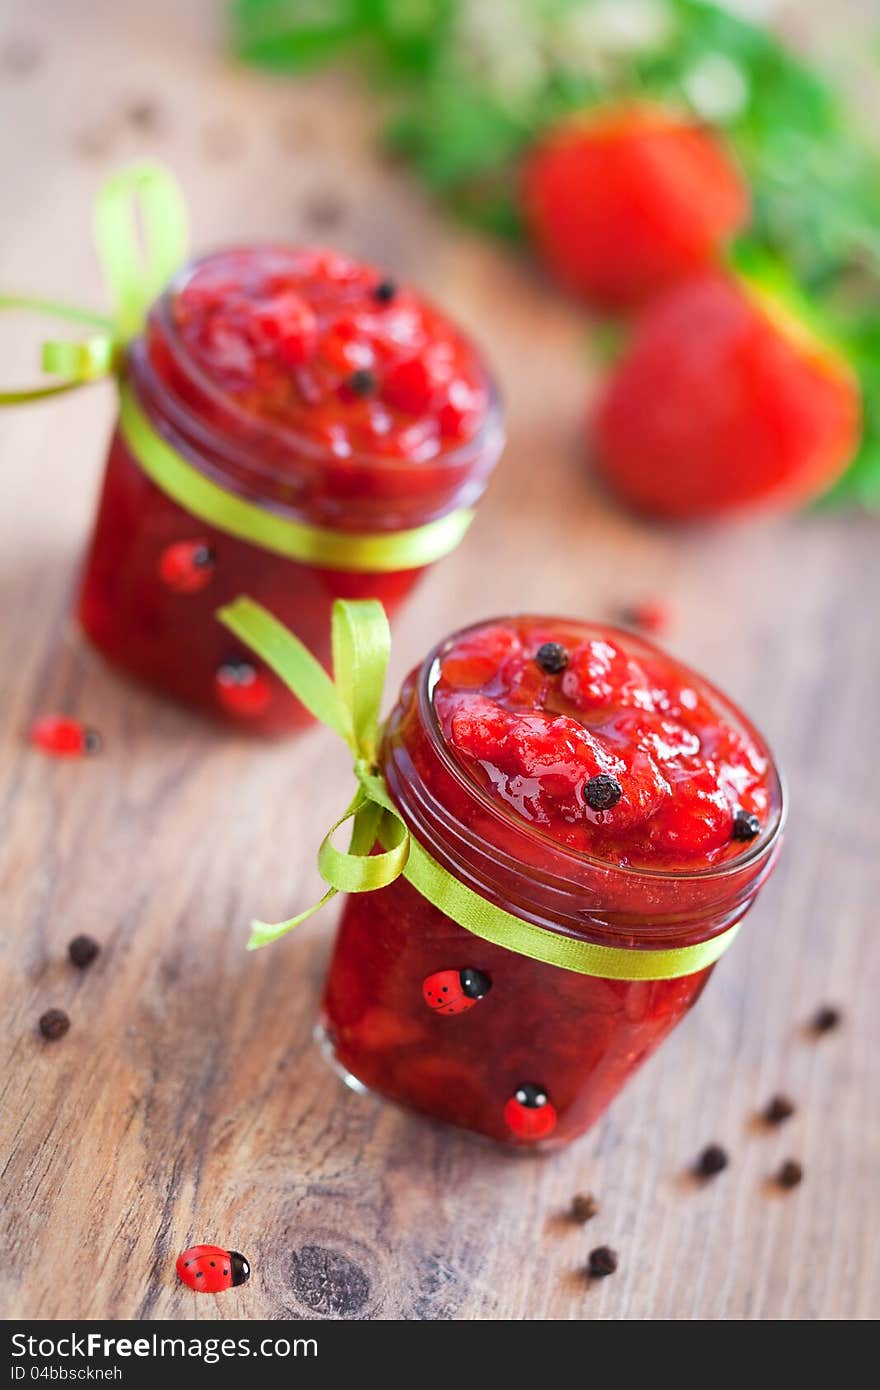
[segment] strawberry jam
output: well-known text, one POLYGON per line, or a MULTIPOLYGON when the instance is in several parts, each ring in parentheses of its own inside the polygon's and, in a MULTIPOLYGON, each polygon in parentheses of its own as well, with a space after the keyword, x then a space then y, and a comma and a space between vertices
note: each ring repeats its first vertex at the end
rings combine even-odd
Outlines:
MULTIPOLYGON (((705 680, 656 648, 623 631, 566 620, 519 618, 478 625, 444 642, 405 683, 386 728, 381 761, 390 792, 416 839, 443 867, 481 896, 526 921, 573 939, 633 950, 667 950, 708 941, 745 915, 776 861, 782 821, 781 786, 767 745, 734 706, 705 680)), ((628 981, 585 975, 531 959, 466 931, 400 878, 388 888, 347 898, 326 989, 325 1026, 339 1065, 364 1085, 413 1108, 521 1149, 557 1149, 589 1127, 637 1067, 696 1002, 714 966, 672 979, 628 981), (475 1007, 453 1012, 425 1005, 424 981, 460 971, 476 972, 492 984, 475 1007)))
MULTIPOLYGON (((144 332, 129 348, 125 378, 138 406, 158 434, 212 483, 276 516, 353 538, 416 529, 478 501, 500 452, 502 437, 496 394, 481 356, 460 330, 409 286, 394 283, 375 268, 327 251, 261 248, 215 254, 189 267, 151 309, 144 332)), ((263 602, 323 660, 328 658, 329 613, 334 597, 379 597, 392 615, 425 567, 369 572, 348 564, 340 570, 293 560, 217 529, 186 510, 158 487, 139 464, 121 430, 114 437, 79 603, 84 630, 105 655, 130 673, 202 710, 259 732, 284 732, 309 718, 299 703, 268 671, 256 671, 246 699, 242 681, 232 690, 227 673, 250 656, 234 649, 214 617, 216 608, 244 591, 263 602)))

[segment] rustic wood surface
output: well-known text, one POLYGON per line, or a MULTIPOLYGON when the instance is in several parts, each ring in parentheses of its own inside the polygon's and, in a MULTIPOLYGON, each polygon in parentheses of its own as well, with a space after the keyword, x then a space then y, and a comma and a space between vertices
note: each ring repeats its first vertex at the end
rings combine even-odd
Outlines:
MULTIPOLYGON (((443 222, 404 174, 374 156, 375 112, 339 77, 281 81, 231 67, 211 31, 211 5, 21 2, 2 17, 2 285, 95 304, 104 302, 87 229, 98 180, 121 160, 159 152, 185 181, 199 248, 240 238, 327 238, 418 278, 474 328, 497 363, 509 404, 511 447, 470 537, 423 585, 396 629, 395 681, 439 633, 496 611, 536 608, 606 616, 623 600, 664 593, 679 615, 669 645, 733 692, 772 738, 788 774, 793 812, 782 865, 699 1006, 589 1137, 551 1161, 513 1161, 456 1134, 343 1090, 310 1041, 320 983, 332 935, 332 911, 275 949, 248 956, 242 949, 248 916, 281 917, 315 895, 315 838, 348 798, 347 760, 331 735, 318 732, 278 748, 227 737, 116 678, 80 640, 69 611, 114 407, 109 386, 3 416, 0 574, 2 1033, 0 1310, 6 1317, 545 1319, 854 1319, 880 1315, 877 945, 880 544, 877 519, 829 513, 681 534, 625 518, 591 487, 581 463, 580 432, 586 385, 584 321, 514 257, 443 222), (193 1239, 227 1242, 251 1258, 251 1283, 217 1298, 192 1295, 174 1279, 174 1256, 193 1239), (104 755, 64 765, 29 750, 25 734, 33 716, 58 709, 79 715, 105 736, 104 755), (712 1139, 729 1146, 733 1165, 710 1186, 694 1185, 687 1164, 712 1139), (797 1100, 797 1116, 771 1134, 755 1123, 755 1110, 780 1088, 797 1100), (589 1287, 582 1271, 590 1247, 607 1241, 621 1253, 616 1276, 589 1287), (67 964, 66 942, 81 931, 103 942, 101 959, 84 974, 67 964), (844 1026, 816 1042, 804 1024, 823 1001, 844 1006, 844 1026), (57 1044, 40 1039, 35 1020, 50 1005, 70 1011, 72 1030, 57 1044), (563 1219, 573 1192, 595 1191, 602 1211, 586 1229, 563 1219), (804 1184, 784 1196, 767 1179, 787 1155, 804 1161, 804 1184), (138 121, 125 112, 147 100, 156 108, 138 121)), ((4 376, 24 381, 34 352, 30 324, 3 324, 4 376)))

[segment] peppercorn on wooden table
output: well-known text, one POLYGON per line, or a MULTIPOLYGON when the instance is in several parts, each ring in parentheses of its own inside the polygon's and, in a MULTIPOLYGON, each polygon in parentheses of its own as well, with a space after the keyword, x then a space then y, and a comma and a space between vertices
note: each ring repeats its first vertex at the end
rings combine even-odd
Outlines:
MULTIPOLYGON (((516 1160, 341 1086, 311 1041, 333 922, 331 909, 276 947, 248 956, 243 949, 249 915, 284 917, 316 896, 315 843, 348 799, 349 770, 336 738, 321 730, 273 747, 224 734, 116 677, 84 643, 69 614, 115 405, 109 385, 3 415, 2 430, 2 1019, 2 1315, 33 1318, 812 1319, 880 1315, 880 1140, 876 918, 880 654, 874 607, 880 579, 878 520, 827 511, 679 533, 625 517, 592 484, 582 463, 582 414, 595 383, 583 317, 513 255, 442 220, 403 171, 383 165, 374 151, 380 115, 351 78, 270 79, 225 61, 210 6, 91 4, 11 7, 0 35, 4 201, 2 287, 104 305, 89 235, 90 205, 102 175, 124 160, 157 153, 181 176, 191 205, 194 247, 262 238, 328 240, 418 280, 471 327, 497 364, 509 406, 510 446, 467 542, 423 583, 397 626, 390 689, 437 635, 482 615, 519 608, 612 616, 621 603, 662 594, 678 614, 668 645, 727 688, 771 738, 788 773, 792 818, 782 864, 697 1008, 585 1140, 550 1160, 516 1160), (192 1241, 221 1242, 247 1254, 251 1282, 218 1296, 194 1296, 174 1278, 175 1255, 192 1241), (102 755, 63 763, 27 746, 31 719, 49 710, 75 714, 103 735, 102 755), (709 1183, 689 1175, 696 1154, 711 1141, 726 1147, 731 1165, 709 1183), (101 956, 85 971, 69 964, 66 943, 82 931, 101 941, 101 956), (587 1281, 588 1251, 606 1243, 620 1254, 614 1277, 587 1281), (36 1019, 52 1006, 70 1014, 70 1032, 52 1043, 39 1036, 36 1019), (797 1113, 773 1128, 755 1117, 776 1091, 792 1097, 797 1113), (841 1026, 817 1038, 805 1025, 821 1003, 842 1008, 841 1026), (784 1193, 770 1179, 787 1157, 804 1164, 803 1184, 784 1193), (594 1193, 600 1210, 586 1226, 565 1215, 575 1193, 594 1193)), ((38 330, 11 316, 3 332, 5 376, 27 380, 38 330)), ((821 7, 792 5, 796 25, 821 7)))

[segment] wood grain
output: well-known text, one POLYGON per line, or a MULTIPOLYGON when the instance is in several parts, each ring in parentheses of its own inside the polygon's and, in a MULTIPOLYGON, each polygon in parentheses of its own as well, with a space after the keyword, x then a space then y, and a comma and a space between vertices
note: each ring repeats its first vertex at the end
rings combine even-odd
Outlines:
MULTIPOLYGON (((404 176, 374 157, 375 112, 339 77, 280 82, 229 67, 209 34, 211 5, 44 4, 12 7, 3 26, 40 45, 33 71, 1 73, 3 158, 2 283, 19 289, 102 303, 87 229, 99 178, 118 161, 157 151, 186 182, 198 247, 260 236, 307 238, 340 207, 337 243, 414 275, 473 327, 497 363, 509 404, 511 446, 467 544, 426 581, 397 627, 394 682, 437 635, 474 618, 521 607, 605 616, 623 600, 664 592, 679 614, 671 646, 732 691, 773 739, 789 776, 793 816, 782 866, 698 1008, 587 1140, 552 1161, 518 1161, 341 1088, 310 1041, 333 913, 270 952, 243 953, 248 915, 284 916, 315 893, 315 834, 347 801, 346 759, 329 734, 273 748, 223 736, 114 677, 73 630, 70 606, 114 407, 109 387, 3 417, 0 575, 2 1019, 3 1249, 0 1310, 6 1317, 568 1319, 856 1319, 880 1315, 877 945, 880 546, 877 520, 826 513, 689 534, 650 528, 622 515, 591 487, 581 463, 580 431, 589 377, 583 320, 512 256, 441 221, 404 176), (191 1295, 173 1277, 174 1255, 192 1239, 227 1242, 249 1256, 251 1283, 217 1298, 191 1295), (24 735, 34 715, 59 708, 79 715, 104 733, 104 755, 64 766, 29 751, 24 735), (732 1168, 704 1188, 686 1176, 693 1155, 711 1139, 730 1147, 732 1168), (754 1111, 780 1088, 797 1100, 797 1116, 772 1134, 755 1125, 754 1111), (582 1271, 590 1247, 607 1241, 621 1253, 618 1274, 589 1288, 582 1271), (67 964, 66 941, 84 930, 104 943, 101 958, 84 974, 67 964), (802 1025, 825 999, 845 1006, 844 1027, 816 1042, 802 1025), (788 1154, 804 1161, 803 1187, 783 1197, 767 1189, 767 1177, 788 1154), (36 1018, 51 1005, 70 1011, 70 1034, 51 1045, 36 1034, 36 1018), (563 1219, 573 1192, 595 1191, 602 1211, 586 1229, 563 1219), (121 114, 144 97, 157 103, 155 130, 144 130, 121 114)), ((4 374, 25 380, 33 352, 29 324, 3 324, 4 374)))

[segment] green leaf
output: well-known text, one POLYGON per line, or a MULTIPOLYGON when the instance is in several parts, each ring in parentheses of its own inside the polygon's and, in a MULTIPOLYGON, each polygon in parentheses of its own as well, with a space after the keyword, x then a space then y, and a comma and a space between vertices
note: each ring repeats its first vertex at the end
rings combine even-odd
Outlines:
POLYGON ((310 66, 326 61, 363 32, 362 21, 364 17, 360 0, 236 0, 231 11, 233 41, 237 52, 249 61, 283 70, 310 66))

